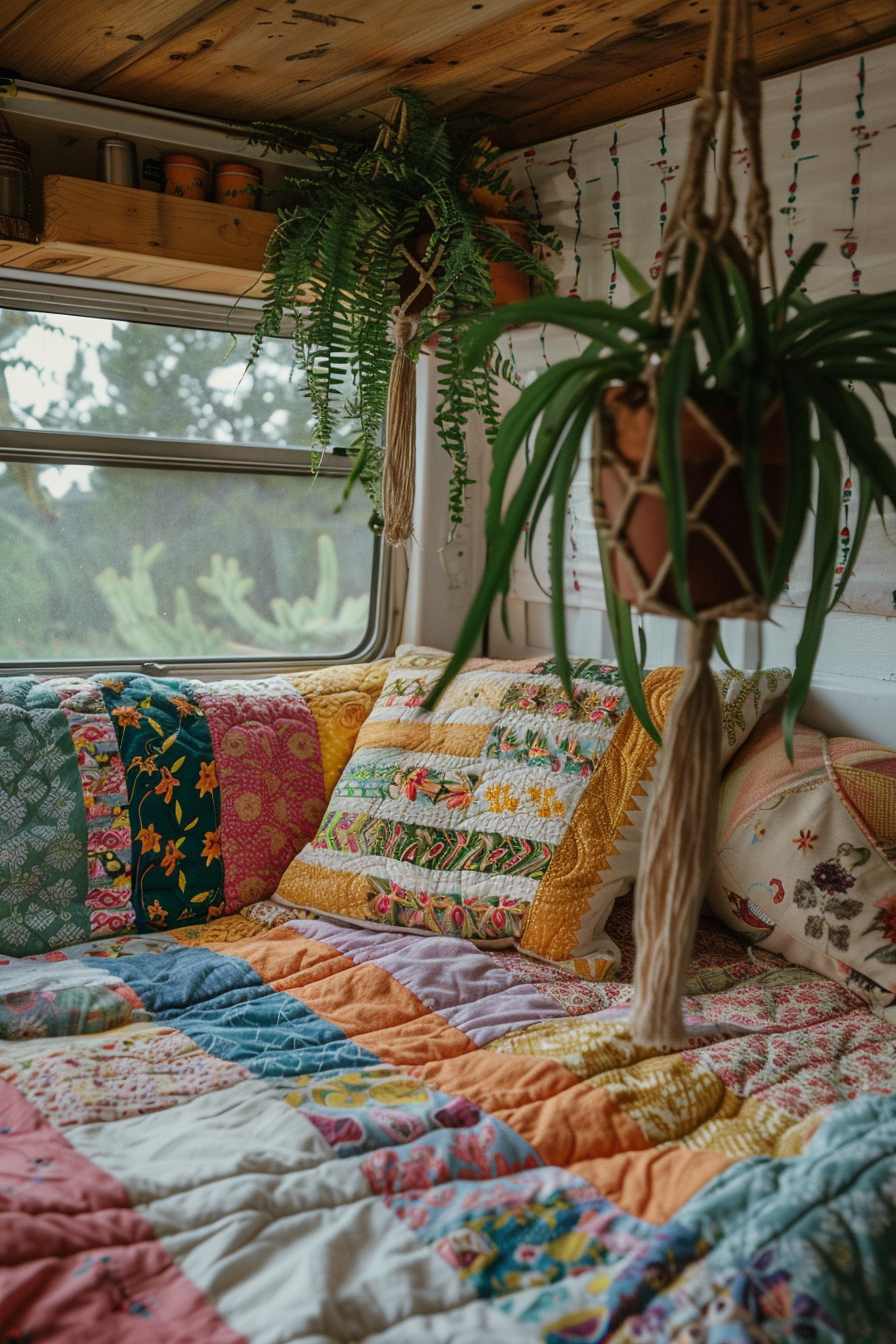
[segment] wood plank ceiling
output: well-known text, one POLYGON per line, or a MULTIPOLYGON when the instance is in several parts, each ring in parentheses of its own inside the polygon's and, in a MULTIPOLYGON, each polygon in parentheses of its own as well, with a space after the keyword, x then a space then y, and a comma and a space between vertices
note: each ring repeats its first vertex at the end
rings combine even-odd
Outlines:
MULTIPOLYGON (((497 136, 507 146, 533 143, 691 97, 699 84, 712 0, 512 0, 428 0, 415 7, 402 0, 335 0, 339 13, 307 11, 287 0, 4 0, 0 4, 0 63, 32 81, 226 119, 291 116, 308 121, 365 108, 382 109, 389 85, 413 86, 426 92, 441 111, 478 111, 504 119, 497 136)), ((896 38, 896 1, 886 0, 753 0, 757 55, 764 75, 780 73, 896 38)))

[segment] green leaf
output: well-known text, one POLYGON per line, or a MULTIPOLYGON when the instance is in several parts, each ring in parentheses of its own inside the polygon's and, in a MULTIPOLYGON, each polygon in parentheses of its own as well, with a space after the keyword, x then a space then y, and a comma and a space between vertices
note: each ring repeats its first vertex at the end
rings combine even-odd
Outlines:
POLYGON ((566 511, 570 485, 578 459, 581 440, 593 412, 590 398, 586 398, 571 423, 558 452, 554 475, 550 557, 552 625, 558 674, 567 693, 571 698, 573 691, 567 646, 565 621, 566 617, 564 583, 564 551, 566 511))
POLYGON ((762 437, 765 413, 769 400, 769 387, 764 378, 748 373, 743 380, 741 399, 741 453, 743 464, 745 494, 748 510, 753 551, 765 596, 769 599, 770 585, 770 572, 766 550, 765 529, 762 511, 764 496, 762 474, 762 437))
POLYGON ((777 303, 778 310, 784 311, 791 296, 795 291, 799 290, 810 272, 817 263, 826 248, 826 243, 814 243, 807 248, 789 274, 781 290, 777 303))
POLYGON ((876 490, 872 481, 859 469, 859 496, 856 518, 852 531, 850 546, 843 563, 843 572, 835 588, 828 610, 832 610, 841 599, 851 576, 859 555, 872 505, 876 499, 881 500, 880 492, 876 490))
POLYGON ((778 375, 787 439, 787 476, 784 518, 781 535, 768 579, 766 592, 771 600, 775 600, 780 594, 787 579, 803 532, 811 498, 813 449, 810 428, 810 405, 800 368, 783 367, 778 375))
POLYGON ((622 681, 632 710, 641 725, 658 746, 662 746, 662 737, 651 717, 642 685, 640 662, 634 644, 631 613, 627 604, 618 596, 614 586, 606 536, 600 530, 598 536, 601 565, 607 608, 607 612, 622 681))
POLYGON ((811 587, 807 600, 803 626, 797 647, 794 673, 787 695, 782 719, 786 752, 793 763, 793 731, 808 694, 828 608, 837 554, 841 484, 841 467, 831 422, 822 413, 819 420, 819 437, 815 444, 815 456, 819 475, 817 492, 811 587))
POLYGON ((640 296, 653 294, 653 287, 640 271, 630 260, 627 256, 617 249, 614 254, 619 269, 635 295, 640 296))
POLYGON ((687 334, 682 334, 671 348, 658 385, 656 415, 656 442, 658 471, 664 495, 668 536, 679 603, 685 615, 694 619, 696 615, 690 595, 688 577, 688 507, 684 474, 680 453, 680 422, 682 406, 687 393, 694 361, 693 339, 687 334))

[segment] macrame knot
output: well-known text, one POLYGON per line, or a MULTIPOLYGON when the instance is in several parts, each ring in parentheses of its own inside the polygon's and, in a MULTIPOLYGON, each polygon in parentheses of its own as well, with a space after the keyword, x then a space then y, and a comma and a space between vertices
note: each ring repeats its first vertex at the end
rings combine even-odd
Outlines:
POLYGON ((393 315, 392 338, 395 348, 389 382, 386 421, 386 438, 383 477, 383 496, 384 538, 389 545, 400 545, 409 540, 413 533, 413 516, 415 495, 416 383, 416 367, 406 354, 406 347, 416 331, 416 320, 401 309, 397 309, 393 315))

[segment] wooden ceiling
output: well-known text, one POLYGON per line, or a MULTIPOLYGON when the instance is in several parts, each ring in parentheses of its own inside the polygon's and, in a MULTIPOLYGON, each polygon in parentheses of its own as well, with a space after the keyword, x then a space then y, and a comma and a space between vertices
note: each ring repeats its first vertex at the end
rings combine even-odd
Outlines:
MULTIPOLYGON (((696 92, 713 0, 531 0, 424 0, 334 0, 338 13, 304 10, 287 0, 0 0, 0 62, 27 80, 226 119, 290 116, 308 120, 385 105, 386 89, 395 84, 420 88, 444 111, 477 110, 506 120, 497 137, 508 146, 532 143, 683 100, 696 92)), ((782 73, 896 38, 896 3, 892 0, 753 0, 757 53, 763 74, 782 73)))

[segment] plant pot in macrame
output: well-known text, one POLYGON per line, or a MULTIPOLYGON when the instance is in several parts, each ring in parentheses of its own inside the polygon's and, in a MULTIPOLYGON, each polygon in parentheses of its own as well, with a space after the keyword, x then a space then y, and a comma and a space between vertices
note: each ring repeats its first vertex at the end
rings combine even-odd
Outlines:
MULTIPOLYGON (((529 298, 531 293, 531 278, 523 272, 511 261, 491 261, 489 266, 491 283, 495 296, 495 306, 502 306, 523 301, 529 298)), ((492 217, 486 216, 483 221, 492 227, 500 229, 518 246, 527 253, 532 253, 532 244, 528 236, 525 225, 520 221, 506 217, 492 217)))
MULTIPOLYGON (((608 528, 613 583, 620 598, 642 609, 680 614, 670 559, 665 503, 654 461, 646 461, 653 440, 654 418, 647 384, 641 380, 607 390, 600 412, 600 452, 596 454, 595 499, 599 525, 608 528)), ((679 419, 680 452, 687 504, 693 520, 688 535, 688 579, 691 598, 698 614, 711 614, 744 600, 755 601, 761 590, 746 499, 744 471, 731 452, 741 439, 737 408, 728 402, 702 407, 687 399, 679 419)), ((767 557, 770 564, 784 518, 787 452, 786 429, 779 401, 769 403, 760 443, 763 519, 767 557)))
MULTIPOLYGON (((512 261, 490 261, 489 266, 490 281, 494 295, 494 306, 503 306, 530 298, 531 288, 530 277, 521 271, 512 261)), ((415 294, 420 282, 419 272, 408 262, 399 279, 400 300, 408 316, 416 317, 433 302, 434 292, 432 284, 426 284, 415 294)), ((532 254, 532 246, 524 224, 517 220, 505 217, 486 217, 484 223, 500 229, 525 252, 532 254)), ((407 249, 417 262, 423 263, 433 233, 424 231, 413 236, 406 244, 407 249)))
POLYGON ((741 396, 735 388, 727 409, 713 417, 712 408, 678 391, 684 365, 674 357, 700 306, 701 283, 707 267, 731 278, 747 307, 761 294, 763 263, 771 275, 769 191, 763 175, 760 83, 754 56, 750 0, 717 0, 712 18, 703 84, 693 109, 687 157, 664 238, 662 267, 649 315, 655 323, 667 322, 668 357, 648 359, 641 387, 612 388, 600 410, 607 431, 595 459, 595 517, 620 595, 642 612, 686 619, 686 667, 666 723, 642 843, 635 903, 636 962, 629 1030, 639 1046, 681 1048, 689 1038, 681 1007, 689 955, 713 855, 720 789, 721 719, 718 688, 710 667, 721 618, 766 618, 769 606, 754 556, 780 537, 786 445, 774 401, 751 444, 741 444, 741 396), (750 154, 742 227, 736 222, 736 188, 731 169, 735 110, 750 154), (759 455, 758 535, 752 543, 745 469, 759 455), (715 207, 707 204, 707 183, 715 183, 715 207), (666 517, 677 519, 675 537, 666 534, 666 517))

